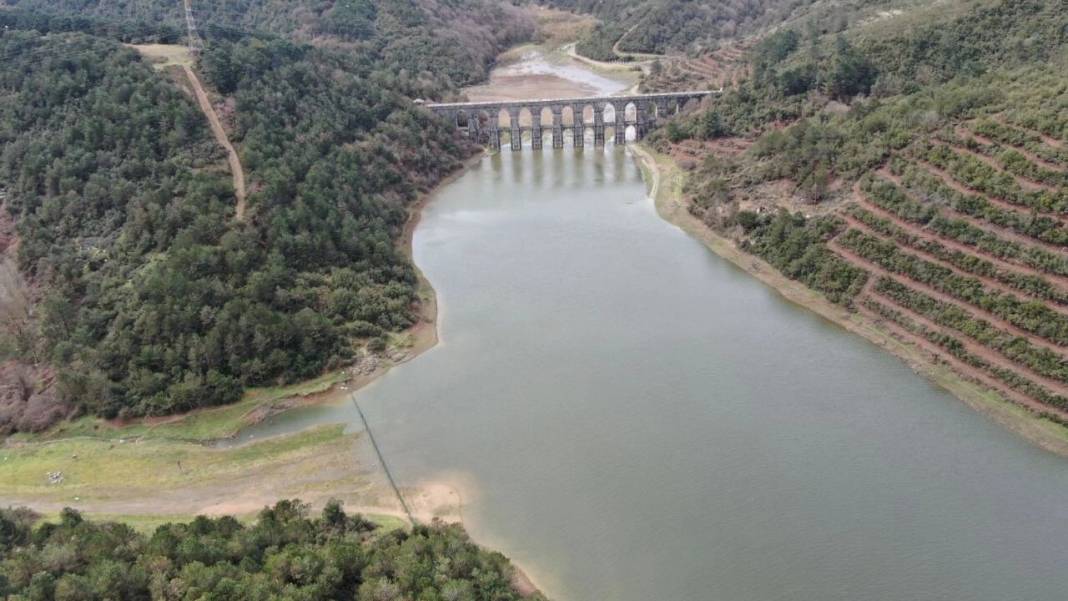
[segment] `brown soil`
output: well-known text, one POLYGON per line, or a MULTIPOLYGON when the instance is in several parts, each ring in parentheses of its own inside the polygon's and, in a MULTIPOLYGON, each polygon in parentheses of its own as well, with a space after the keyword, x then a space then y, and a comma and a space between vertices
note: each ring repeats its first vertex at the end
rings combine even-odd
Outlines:
POLYGON ((678 189, 679 172, 658 165, 657 160, 637 144, 633 149, 653 171, 654 196, 658 212, 662 217, 703 242, 712 250, 754 277, 773 288, 786 299, 804 307, 851 332, 861 336, 905 361, 912 368, 948 390, 971 407, 987 415, 1004 426, 1046 449, 1068 457, 1068 444, 1061 428, 1039 418, 1046 413, 1046 408, 1008 394, 997 383, 987 380, 977 381, 965 378, 950 364, 946 367, 921 348, 903 341, 882 322, 833 304, 824 297, 801 284, 787 278, 760 258, 740 250, 735 242, 714 231, 688 210, 685 200, 672 191, 678 189), (669 179, 668 185, 662 185, 661 179, 669 179), (1028 413, 1023 413, 1016 407, 1023 407, 1028 413), (662 187, 666 188, 663 193, 656 192, 662 187))
POLYGON ((1022 297, 1028 300, 1042 303, 1052 310, 1068 316, 1068 307, 1062 306, 1024 291, 1008 286, 997 280, 989 277, 965 271, 924 251, 911 246, 906 246, 875 231, 853 216, 843 212, 840 217, 847 222, 849 226, 873 237, 893 243, 900 248, 908 248, 908 253, 930 263, 947 269, 959 276, 978 280, 986 286, 1008 295, 1022 297))
POLYGON ((996 142, 988 137, 984 136, 962 126, 959 126, 955 129, 955 133, 960 137, 966 139, 970 137, 982 144, 988 146, 996 144, 996 142))
POLYGON ((997 160, 989 156, 955 144, 946 144, 957 152, 971 157, 976 159, 995 170, 999 172, 1014 178, 1018 185, 1025 190, 1031 192, 1052 191, 1053 187, 1043 183, 1032 180, 1022 176, 1010 173, 1004 169, 1003 165, 997 160))
POLYGON ((1015 362, 964 333, 948 327, 944 327, 887 297, 870 290, 869 296, 878 297, 878 301, 894 308, 908 315, 910 319, 925 326, 931 330, 952 336, 960 341, 968 352, 981 358, 994 365, 1020 374, 1035 382, 1039 383, 1048 388, 1054 393, 1063 395, 1068 394, 1068 383, 1037 373, 1028 367, 1015 362))
POLYGON ((237 202, 235 209, 235 218, 240 221, 244 219, 246 208, 246 194, 245 175, 237 152, 231 143, 219 117, 216 112, 207 93, 192 68, 184 64, 183 69, 194 90, 200 108, 209 121, 212 132, 218 144, 226 150, 234 185, 237 202))
MULTIPOLYGON (((917 160, 915 164, 925 169, 934 175, 942 179, 946 185, 959 192, 966 195, 976 195, 984 197, 990 203, 1000 208, 1026 216, 1030 216, 1034 212, 1032 208, 1012 203, 1002 199, 985 194, 966 185, 957 180, 949 173, 923 160, 917 160)), ((1057 214, 1038 211, 1040 215, 1058 222, 1062 225, 1066 224, 1065 217, 1057 214)))
POLYGON ((861 191, 856 190, 856 198, 860 206, 878 217, 888 220, 911 235, 924 240, 937 242, 949 249, 976 256, 988 261, 1000 269, 1028 276, 1037 277, 1051 282, 1061 288, 1068 290, 1068 277, 1045 273, 1024 264, 1015 263, 992 255, 983 250, 940 235, 934 232, 929 231, 916 224, 904 220, 874 204, 861 191))
MULTIPOLYGON (((1065 248, 1021 234, 1012 230, 960 212, 948 206, 944 206, 940 209, 947 217, 964 221, 998 236, 1015 242, 1025 247, 1030 246, 1040 247, 1055 254, 1064 254, 1065 248)), ((919 202, 911 193, 907 192, 901 179, 884 168, 876 173, 880 176, 898 185, 906 195, 919 202)))
POLYGON ((519 594, 524 597, 528 597, 536 594, 540 591, 534 584, 524 571, 517 566, 513 565, 512 585, 519 594))
POLYGON ((1063 353, 1065 348, 1020 329, 1007 321, 983 309, 973 306, 920 282, 897 275, 863 258, 833 240, 828 243, 829 248, 844 259, 875 275, 882 276, 919 291, 940 301, 954 305, 974 316, 980 316, 992 325, 1013 335, 1023 338, 1035 346, 1045 348, 1057 353, 1063 353))
POLYGON ((1003 115, 998 115, 993 118, 1004 124, 1026 131, 1035 135, 1039 136, 1042 142, 1054 148, 1061 149, 1065 148, 1064 142, 1056 138, 1050 136, 1044 132, 1034 130, 1023 125, 1006 120, 1003 115))
POLYGON ((921 349, 936 359, 949 365, 958 373, 970 380, 978 382, 984 386, 996 391, 1005 398, 1029 409, 1039 415, 1054 415, 1061 419, 1068 417, 1068 413, 1049 407, 1011 389, 998 380, 952 356, 936 345, 917 335, 911 333, 897 324, 883 318, 866 307, 858 303, 858 311, 868 319, 893 333, 895 337, 921 349))
POLYGON ((1001 144, 991 139, 981 135, 963 127, 958 127, 956 130, 957 135, 963 139, 970 138, 985 146, 1004 146, 1012 149, 1026 158, 1033 163, 1052 171, 1063 173, 1068 172, 1068 168, 1060 164, 1052 163, 1021 146, 1006 144, 1001 144))
POLYGON ((1038 134, 1042 140, 1043 143, 1057 149, 1062 150, 1065 148, 1064 142, 1055 138, 1049 136, 1044 133, 1040 132, 1033 132, 1038 134))

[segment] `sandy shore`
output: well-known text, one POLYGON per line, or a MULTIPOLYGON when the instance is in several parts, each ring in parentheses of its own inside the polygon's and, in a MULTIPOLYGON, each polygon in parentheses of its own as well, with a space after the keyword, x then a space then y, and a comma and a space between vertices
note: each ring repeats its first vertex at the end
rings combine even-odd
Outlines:
POLYGON ((901 341, 880 325, 831 302, 798 282, 788 279, 766 262, 737 248, 732 241, 717 234, 689 212, 681 196, 681 187, 686 175, 670 158, 638 144, 629 147, 638 157, 658 213, 664 219, 704 243, 709 249, 772 288, 785 298, 866 339, 903 360, 913 369, 977 410, 1044 449, 1068 457, 1068 428, 1039 417, 987 388, 965 379, 945 365, 933 361, 931 356, 915 346, 901 341))

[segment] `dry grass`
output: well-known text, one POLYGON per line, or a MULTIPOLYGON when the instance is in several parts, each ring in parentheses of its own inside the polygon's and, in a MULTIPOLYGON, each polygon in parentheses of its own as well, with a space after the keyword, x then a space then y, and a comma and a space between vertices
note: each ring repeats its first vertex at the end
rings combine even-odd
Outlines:
POLYGON ((539 35, 543 40, 544 44, 550 47, 556 47, 577 40, 596 26, 598 20, 593 17, 586 15, 578 15, 564 11, 541 6, 531 7, 530 12, 536 21, 539 35))
POLYGON ((138 45, 126 44, 126 46, 135 50, 151 63, 155 69, 161 70, 171 66, 193 66, 195 61, 187 46, 181 45, 159 44, 142 44, 138 45))
POLYGON ((177 516, 236 514, 250 515, 282 498, 299 498, 317 506, 334 497, 344 502, 350 510, 379 515, 399 514, 399 506, 374 462, 361 463, 361 436, 345 434, 342 426, 324 426, 297 433, 230 448, 215 448, 192 442, 154 439, 124 442, 85 438, 17 445, 0 450, 0 505, 25 505, 44 513, 55 513, 67 505, 92 514, 152 522, 177 516), (51 484, 47 476, 48 472, 62 472, 62 482, 51 484))

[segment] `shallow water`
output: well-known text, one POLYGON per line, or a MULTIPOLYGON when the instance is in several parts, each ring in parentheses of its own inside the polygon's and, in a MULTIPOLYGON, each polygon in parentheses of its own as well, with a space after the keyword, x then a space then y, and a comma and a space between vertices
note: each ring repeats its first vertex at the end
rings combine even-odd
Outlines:
MULTIPOLYGON (((445 479, 463 484, 465 522, 475 539, 516 559, 558 601, 820 600, 1064 601, 1068 587, 1068 463, 1021 440, 934 386, 883 351, 790 303, 656 216, 635 163, 624 148, 525 151, 488 157, 442 191, 426 209, 414 239, 415 261, 438 290, 441 344, 357 394, 401 486, 445 479)), ((246 433, 260 437, 317 423, 343 421, 360 428, 351 404, 291 411, 246 433)))

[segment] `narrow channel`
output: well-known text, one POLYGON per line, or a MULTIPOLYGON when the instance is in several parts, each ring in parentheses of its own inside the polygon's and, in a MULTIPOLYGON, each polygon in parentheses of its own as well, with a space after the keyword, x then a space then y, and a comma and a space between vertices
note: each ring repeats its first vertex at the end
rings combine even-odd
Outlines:
MULTIPOLYGON (((415 261, 438 290, 441 344, 358 393, 359 401, 401 486, 448 481, 463 491, 465 523, 476 540, 514 557, 556 601, 675 601, 878 600, 1063 601, 1068 585, 1068 469, 1063 459, 1034 447, 924 380, 896 358, 787 301, 658 217, 630 152, 610 144, 606 149, 522 151, 488 156, 438 194, 426 208, 414 239, 415 261)), ((360 423, 351 403, 291 411, 248 432, 259 437, 326 422, 360 423)))

